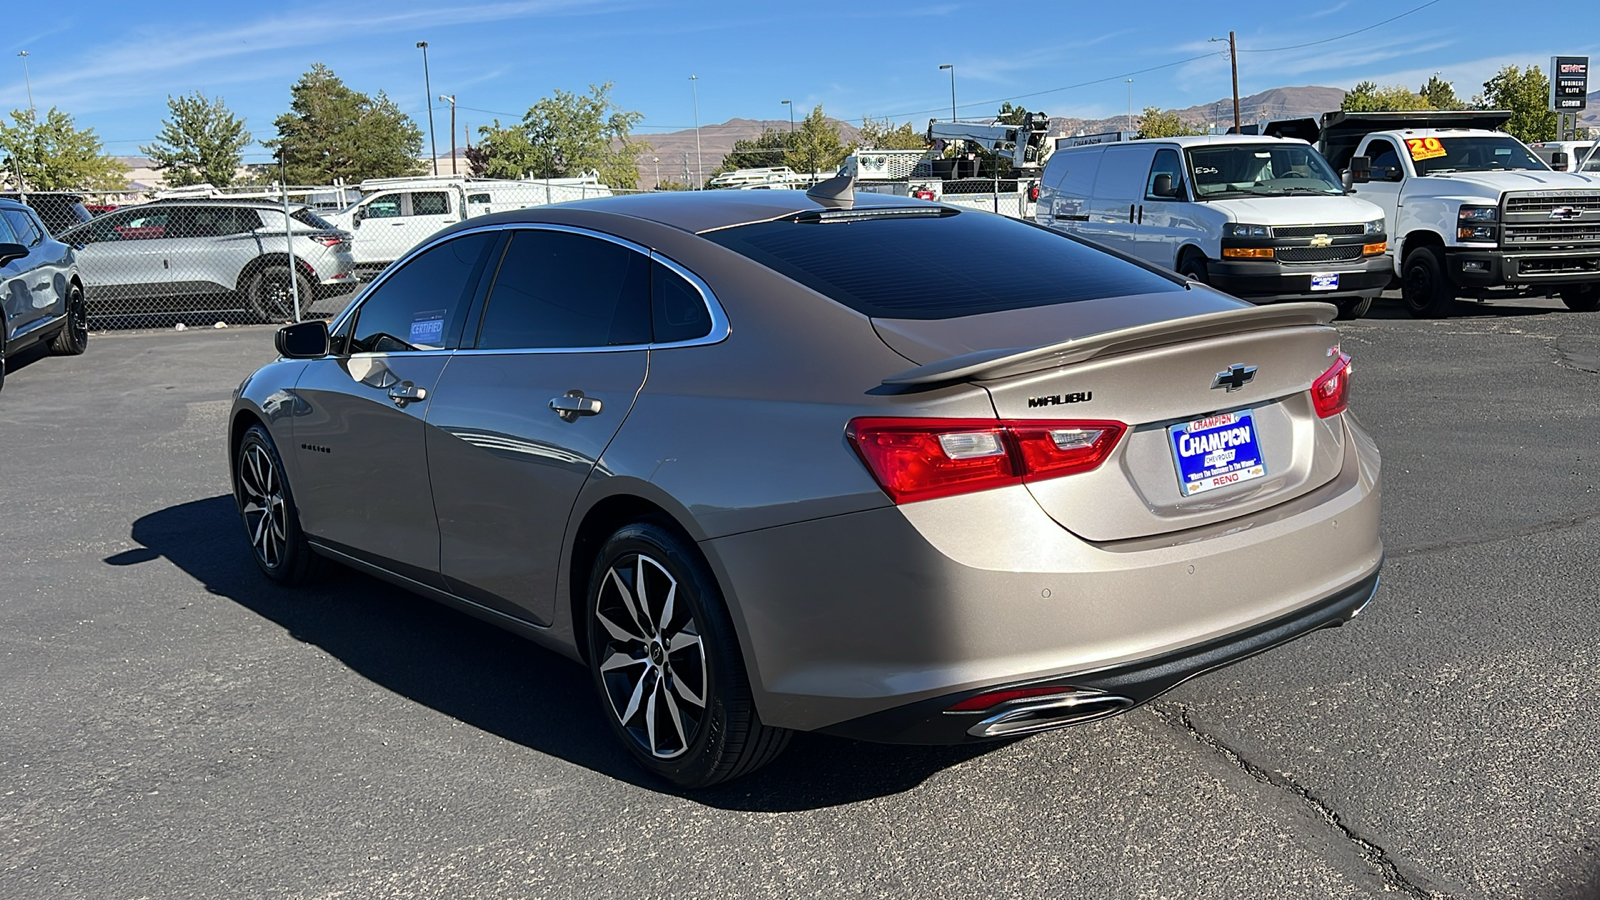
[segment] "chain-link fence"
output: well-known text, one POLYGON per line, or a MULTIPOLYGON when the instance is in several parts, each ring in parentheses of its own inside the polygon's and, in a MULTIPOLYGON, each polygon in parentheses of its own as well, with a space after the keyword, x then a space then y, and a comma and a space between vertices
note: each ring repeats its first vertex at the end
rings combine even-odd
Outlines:
MULTIPOLYGON (((75 244, 92 328, 195 327, 217 323, 273 323, 336 315, 380 270, 447 225, 491 213, 612 195, 613 190, 589 178, 513 181, 448 176, 369 180, 359 186, 217 189, 205 186, 147 194, 88 192, 31 192, 24 196, 56 238, 75 244)), ((1031 202, 1016 182, 976 179, 967 185, 949 181, 942 198, 945 203, 1018 217, 1032 216, 1031 202)))
POLYGON ((589 178, 513 181, 443 177, 375 180, 352 186, 238 189, 192 188, 147 195, 88 192, 31 192, 18 198, 35 208, 56 238, 77 245, 77 266, 85 288, 91 328, 196 326, 224 322, 278 322, 336 314, 372 276, 444 226, 490 213, 613 194, 611 190, 589 178))

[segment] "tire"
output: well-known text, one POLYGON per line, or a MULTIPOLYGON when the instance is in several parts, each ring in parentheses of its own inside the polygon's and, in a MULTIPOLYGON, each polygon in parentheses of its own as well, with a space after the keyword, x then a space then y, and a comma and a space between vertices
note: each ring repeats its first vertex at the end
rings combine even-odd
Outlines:
POLYGON ((1402 274, 1402 294, 1409 312, 1416 318, 1439 318, 1448 316, 1455 304, 1454 289, 1444 273, 1444 268, 1438 249, 1423 246, 1406 254, 1402 274))
POLYGON ((248 429, 241 441, 234 468, 234 493, 255 563, 268 578, 286 585, 298 585, 312 581, 321 570, 321 560, 310 547, 298 521, 298 514, 280 455, 264 426, 257 424, 248 429))
POLYGON ((712 572, 690 543, 659 523, 645 521, 624 527, 607 539, 592 567, 586 603, 589 666, 608 725, 636 762, 646 770, 683 788, 706 787, 751 773, 776 757, 788 743, 792 732, 763 725, 756 713, 737 639, 712 572))
POLYGON ((1177 270, 1179 274, 1191 280, 1204 284, 1208 284, 1208 273, 1206 260, 1197 253, 1191 252, 1181 261, 1177 270))
POLYGON ((6 368, 5 339, 2 332, 0 332, 0 390, 3 390, 5 380, 6 368))
POLYGON ((1350 320, 1357 319, 1365 315, 1374 303, 1375 297, 1357 297, 1338 301, 1336 305, 1338 309, 1337 319, 1350 320))
POLYGON ((1589 312, 1600 310, 1600 284, 1592 283, 1586 283, 1562 288, 1560 295, 1563 302, 1570 310, 1580 312, 1589 312))
POLYGON ((86 351, 88 342, 87 311, 85 298, 81 287, 73 285, 69 292, 67 300, 67 322, 52 339, 49 344, 49 352, 55 355, 80 355, 86 351))
POLYGON ((273 264, 262 267, 250 276, 245 287, 246 298, 251 312, 261 321, 269 324, 295 321, 295 293, 299 294, 299 309, 302 317, 308 312, 311 304, 312 290, 303 273, 294 276, 287 264, 273 264), (297 292, 290 289, 292 283, 298 287, 297 292))

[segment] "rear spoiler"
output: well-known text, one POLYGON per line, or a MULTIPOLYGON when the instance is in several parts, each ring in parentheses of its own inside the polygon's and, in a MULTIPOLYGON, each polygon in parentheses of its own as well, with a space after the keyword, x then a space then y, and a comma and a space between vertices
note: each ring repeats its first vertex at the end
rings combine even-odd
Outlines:
POLYGON ((1326 326, 1334 320, 1338 309, 1329 303, 1295 302, 1241 308, 1145 324, 1032 348, 1005 348, 972 352, 919 367, 883 379, 884 386, 925 386, 945 382, 1005 378, 1107 356, 1138 351, 1182 342, 1262 330, 1301 326, 1326 326))

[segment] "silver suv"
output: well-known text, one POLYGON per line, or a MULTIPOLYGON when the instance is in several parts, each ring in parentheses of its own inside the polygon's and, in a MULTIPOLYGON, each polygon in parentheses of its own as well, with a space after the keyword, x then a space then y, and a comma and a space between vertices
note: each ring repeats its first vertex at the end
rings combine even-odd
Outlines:
POLYGON ((315 300, 354 289, 356 280, 349 236, 304 206, 290 206, 288 238, 283 206, 270 200, 166 200, 117 210, 61 234, 61 240, 80 246, 77 255, 93 319, 134 319, 199 311, 242 310, 264 322, 281 322, 295 318, 294 287, 298 288, 301 311, 308 309, 315 300), (291 278, 290 251, 298 276, 291 278))

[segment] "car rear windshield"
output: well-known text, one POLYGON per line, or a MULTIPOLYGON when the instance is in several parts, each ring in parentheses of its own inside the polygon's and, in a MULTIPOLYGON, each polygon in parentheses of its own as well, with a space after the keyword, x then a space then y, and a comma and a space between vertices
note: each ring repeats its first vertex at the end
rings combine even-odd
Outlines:
POLYGON ((789 277, 871 318, 940 319, 1109 297, 1183 290, 1177 282, 1044 228, 995 215, 936 208, 899 207, 889 211, 861 210, 803 214, 797 217, 712 231, 702 236, 789 277))

